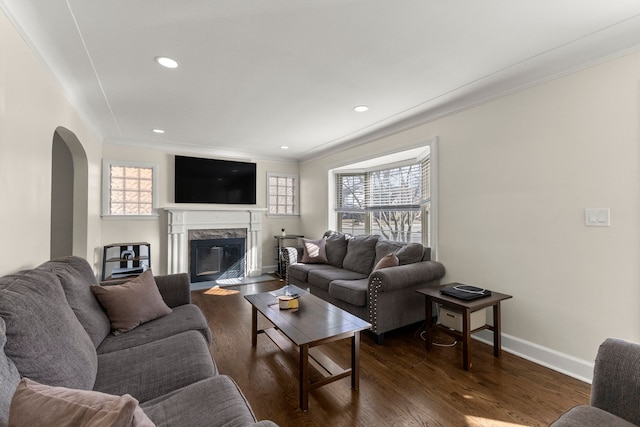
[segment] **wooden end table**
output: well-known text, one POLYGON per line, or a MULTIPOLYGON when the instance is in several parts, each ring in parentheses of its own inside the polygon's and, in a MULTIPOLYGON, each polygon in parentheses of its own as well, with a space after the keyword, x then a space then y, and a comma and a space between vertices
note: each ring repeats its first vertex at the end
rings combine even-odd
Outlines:
POLYGON ((359 390, 359 360, 360 332, 371 328, 371 324, 293 285, 288 285, 291 291, 299 294, 299 308, 295 310, 280 310, 274 291, 244 296, 252 304, 252 347, 257 346, 257 335, 264 333, 283 351, 298 359, 299 367, 299 398, 301 411, 308 411, 308 395, 310 390, 349 376, 351 377, 351 389, 359 390), (351 369, 343 369, 321 352, 317 346, 342 339, 351 339, 351 369), (274 326, 258 330, 257 326, 258 311, 274 326), (314 368, 312 373, 310 367, 314 368))
POLYGON ((498 359, 501 355, 501 326, 500 305, 501 301, 511 298, 513 296, 492 291, 491 296, 479 298, 474 300, 464 300, 442 294, 440 291, 445 288, 453 286, 453 283, 415 290, 419 293, 425 296, 425 309, 427 326, 425 327, 426 333, 426 350, 430 351, 432 347, 433 331, 436 328, 451 336, 462 341, 463 345, 463 370, 469 370, 472 366, 470 345, 471 343, 471 334, 486 329, 492 330, 494 338, 494 356, 498 359), (453 308, 462 313, 462 332, 455 331, 438 325, 431 324, 432 314, 432 304, 434 302, 447 307, 453 308), (493 307, 493 326, 487 324, 470 331, 471 319, 471 313, 488 307, 493 307))

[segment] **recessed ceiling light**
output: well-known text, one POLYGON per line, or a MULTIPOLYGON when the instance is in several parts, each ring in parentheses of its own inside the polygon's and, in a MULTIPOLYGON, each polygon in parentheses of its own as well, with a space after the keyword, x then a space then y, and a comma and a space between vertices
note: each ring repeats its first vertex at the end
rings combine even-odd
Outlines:
POLYGON ((284 150, 285 150, 289 148, 288 146, 284 145, 280 146, 280 148, 284 150))
POLYGON ((173 69, 178 67, 179 66, 178 62, 171 58, 159 56, 155 58, 156 62, 164 67, 173 69))
POLYGON ((164 134, 165 132, 164 130, 160 129, 153 129, 152 131, 155 133, 160 134, 164 134))
POLYGON ((368 111, 369 107, 365 105, 359 105, 355 107, 354 106, 354 111, 359 112, 363 112, 368 111))

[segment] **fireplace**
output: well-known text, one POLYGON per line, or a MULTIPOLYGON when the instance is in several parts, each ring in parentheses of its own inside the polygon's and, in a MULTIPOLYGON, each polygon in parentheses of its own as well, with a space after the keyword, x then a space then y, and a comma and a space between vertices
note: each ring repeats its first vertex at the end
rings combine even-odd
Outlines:
MULTIPOLYGON (((225 240, 234 239, 244 239, 244 259, 242 277, 252 277, 262 275, 262 243, 261 220, 266 208, 248 208, 220 207, 215 209, 207 208, 192 208, 165 207, 168 214, 168 274, 187 273, 191 276, 191 241, 221 239, 225 240)), ((202 271, 214 271, 219 269, 214 255, 213 265, 202 267, 202 271)), ((221 271, 223 266, 223 262, 221 257, 221 271)), ((212 252, 220 252, 216 249, 212 252)), ((209 278, 201 280, 213 280, 209 278)))
POLYGON ((245 238, 222 238, 220 239, 211 239, 191 240, 190 245, 190 278, 191 282, 211 281, 211 280, 235 278, 241 278, 245 276, 245 238))

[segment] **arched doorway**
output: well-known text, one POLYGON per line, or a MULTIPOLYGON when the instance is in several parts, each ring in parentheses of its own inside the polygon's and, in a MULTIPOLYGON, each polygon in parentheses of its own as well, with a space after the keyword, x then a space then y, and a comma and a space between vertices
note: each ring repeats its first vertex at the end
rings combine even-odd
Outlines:
POLYGON ((63 127, 58 127, 54 133, 52 144, 51 193, 51 221, 50 254, 51 258, 69 255, 87 256, 88 172, 88 163, 84 149, 74 133, 63 127))

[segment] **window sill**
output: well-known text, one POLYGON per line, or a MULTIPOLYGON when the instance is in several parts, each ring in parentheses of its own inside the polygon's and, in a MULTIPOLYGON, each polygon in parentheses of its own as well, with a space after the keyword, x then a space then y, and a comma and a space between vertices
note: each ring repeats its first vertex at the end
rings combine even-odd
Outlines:
POLYGON ((269 217, 281 217, 279 218, 286 217, 292 217, 290 218, 300 217, 300 214, 271 214, 267 213, 266 216, 269 217))
POLYGON ((157 214, 143 215, 105 215, 101 215, 103 220, 157 220, 160 216, 157 214))

